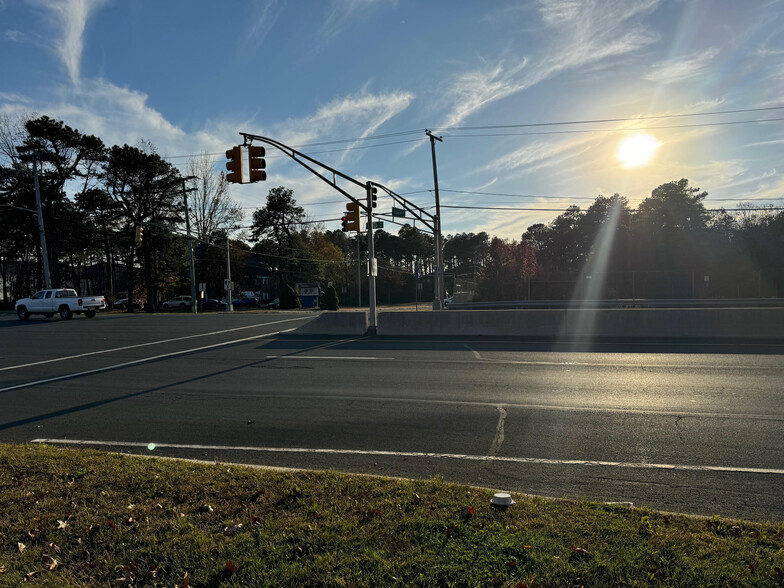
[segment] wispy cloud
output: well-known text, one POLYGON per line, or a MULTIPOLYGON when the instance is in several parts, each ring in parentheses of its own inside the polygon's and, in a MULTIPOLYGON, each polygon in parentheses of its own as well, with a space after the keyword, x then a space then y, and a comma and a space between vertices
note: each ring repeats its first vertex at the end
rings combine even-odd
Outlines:
POLYGON ((55 49, 66 68, 73 84, 78 84, 80 80, 80 65, 83 47, 83 35, 87 21, 91 13, 103 4, 105 0, 34 0, 38 4, 47 10, 49 18, 55 26, 59 28, 61 34, 54 44, 55 49))
POLYGON ((386 4, 397 4, 397 0, 331 0, 322 28, 322 34, 326 43, 330 42, 340 35, 345 28, 353 20, 366 17, 375 10, 386 4))
MULTIPOLYGON (((354 147, 364 138, 372 134, 382 125, 396 115, 408 108, 414 97, 411 92, 397 91, 383 94, 373 94, 363 90, 358 93, 335 99, 319 108, 314 114, 302 118, 286 120, 274 126, 276 134, 282 137, 284 142, 294 145, 317 142, 321 138, 332 136, 338 131, 340 135, 358 139, 346 147, 354 147)), ((339 157, 338 162, 344 161, 349 152, 345 152, 339 157)))
POLYGON ((21 31, 12 29, 4 31, 3 36, 4 39, 9 41, 16 42, 24 42, 26 39, 26 35, 21 31))
POLYGON ((278 20, 286 4, 286 0, 266 0, 260 3, 261 7, 259 13, 252 22, 243 41, 257 46, 261 46, 269 33, 273 28, 278 20))
POLYGON ((540 0, 539 5, 540 15, 550 37, 559 41, 546 47, 540 55, 523 58, 515 62, 501 61, 488 63, 479 68, 455 75, 449 84, 444 99, 449 109, 441 127, 457 126, 468 117, 494 102, 527 89, 561 72, 584 67, 606 59, 634 52, 656 41, 658 37, 642 26, 632 22, 634 18, 648 13, 658 4, 658 0, 579 0, 540 0))
POLYGON ((702 75, 707 71, 716 57, 719 53, 719 48, 713 47, 698 53, 685 57, 672 59, 653 64, 651 72, 644 76, 644 79, 661 84, 669 84, 676 83, 702 75))
POLYGON ((764 141, 754 142, 743 145, 742 148, 758 147, 784 144, 784 139, 776 139, 764 141))

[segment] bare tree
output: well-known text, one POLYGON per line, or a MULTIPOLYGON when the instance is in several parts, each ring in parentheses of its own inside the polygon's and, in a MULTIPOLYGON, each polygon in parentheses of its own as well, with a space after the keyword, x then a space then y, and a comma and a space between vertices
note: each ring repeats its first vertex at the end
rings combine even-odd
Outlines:
POLYGON ((28 135, 25 125, 27 121, 31 120, 37 116, 34 114, 22 113, 15 116, 11 116, 6 114, 0 114, 0 164, 12 166, 18 161, 18 154, 16 147, 23 144, 28 135))
POLYGON ((207 244, 216 237, 216 233, 224 235, 237 225, 243 218, 242 207, 228 195, 228 184, 224 173, 217 171, 210 156, 205 153, 189 160, 186 173, 190 176, 195 176, 199 179, 194 182, 197 191, 191 193, 188 198, 191 225, 198 240, 207 244))

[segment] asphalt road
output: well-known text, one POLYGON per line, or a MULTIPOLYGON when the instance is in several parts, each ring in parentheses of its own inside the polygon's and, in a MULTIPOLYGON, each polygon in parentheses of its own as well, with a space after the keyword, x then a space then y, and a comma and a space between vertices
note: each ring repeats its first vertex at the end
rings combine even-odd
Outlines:
POLYGON ((315 468, 419 478, 440 474, 444 479, 504 490, 625 502, 671 511, 784 521, 784 344, 611 343, 588 346, 564 342, 295 337, 289 331, 311 319, 312 314, 271 312, 203 315, 171 314, 102 315, 68 321, 38 318, 22 323, 12 315, 0 315, 0 442, 27 442, 39 439, 130 452, 289 467, 315 468))

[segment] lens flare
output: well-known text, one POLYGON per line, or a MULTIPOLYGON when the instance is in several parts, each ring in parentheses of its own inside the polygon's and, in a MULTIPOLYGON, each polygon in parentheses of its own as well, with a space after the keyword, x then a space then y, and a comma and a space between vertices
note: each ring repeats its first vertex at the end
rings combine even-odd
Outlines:
POLYGON ((618 146, 616 154, 617 159, 626 167, 638 167, 647 164, 653 157, 661 144, 653 135, 640 133, 632 135, 624 139, 618 146))

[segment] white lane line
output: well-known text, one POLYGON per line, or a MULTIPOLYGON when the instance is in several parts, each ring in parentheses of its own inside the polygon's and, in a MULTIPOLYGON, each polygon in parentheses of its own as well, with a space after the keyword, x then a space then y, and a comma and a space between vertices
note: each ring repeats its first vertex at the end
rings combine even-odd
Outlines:
POLYGON ((31 387, 58 381, 65 380, 107 371, 146 363, 161 359, 182 355, 239 343, 272 336, 291 331, 295 329, 289 329, 223 342, 205 346, 178 351, 121 363, 94 369, 24 383, 4 388, 0 388, 0 393, 20 389, 31 387))
MULTIPOLYGON (((640 409, 613 407, 601 407, 537 404, 506 402, 502 403, 507 409, 511 408, 527 410, 543 410, 569 412, 590 412, 673 417, 698 418, 724 418, 784 422, 784 415, 778 415, 747 413, 718 413, 690 411, 640 409)), ((467 401, 401 397, 353 396, 348 395, 256 394, 228 393, 220 395, 227 398, 249 398, 257 400, 268 399, 279 399, 291 401, 331 401, 401 403, 415 403, 483 407, 498 407, 498 402, 467 401)), ((206 393, 178 390, 175 394, 179 396, 194 396, 203 397, 206 393)), ((162 391, 158 394, 168 394, 173 392, 162 391)))
POLYGON ((502 405, 498 405, 497 409, 499 413, 499 419, 497 424, 495 436, 490 448, 489 455, 493 456, 497 456, 498 453, 504 440, 504 426, 507 415, 507 411, 502 405))
POLYGON ((38 438, 30 442, 39 443, 90 446, 125 447, 155 448, 222 451, 239 451, 269 453, 356 455, 448 459, 485 462, 497 462, 527 464, 603 467, 613 467, 635 469, 649 469, 679 471, 718 472, 784 475, 784 469, 702 465, 649 463, 639 462, 621 462, 598 460, 572 460, 526 457, 512 457, 426 452, 405 452, 382 450, 270 447, 236 446, 189 444, 181 444, 110 441, 63 439, 52 439, 38 438))
POLYGON ((389 357, 379 357, 357 356, 327 356, 293 355, 267 355, 266 358, 273 359, 311 360, 381 360, 394 361, 395 358, 389 357))
POLYGON ((90 352, 17 365, 0 368, 0 371, 4 371, 69 360, 84 357, 149 346, 184 340, 221 334, 247 329, 262 327, 269 325, 315 318, 313 317, 299 317, 291 319, 285 319, 277 321, 222 330, 199 334, 179 337, 109 349, 90 352))
POLYGON ((479 353, 474 349, 467 344, 464 344, 465 347, 472 352, 474 356, 477 360, 481 360, 483 359, 479 353))

